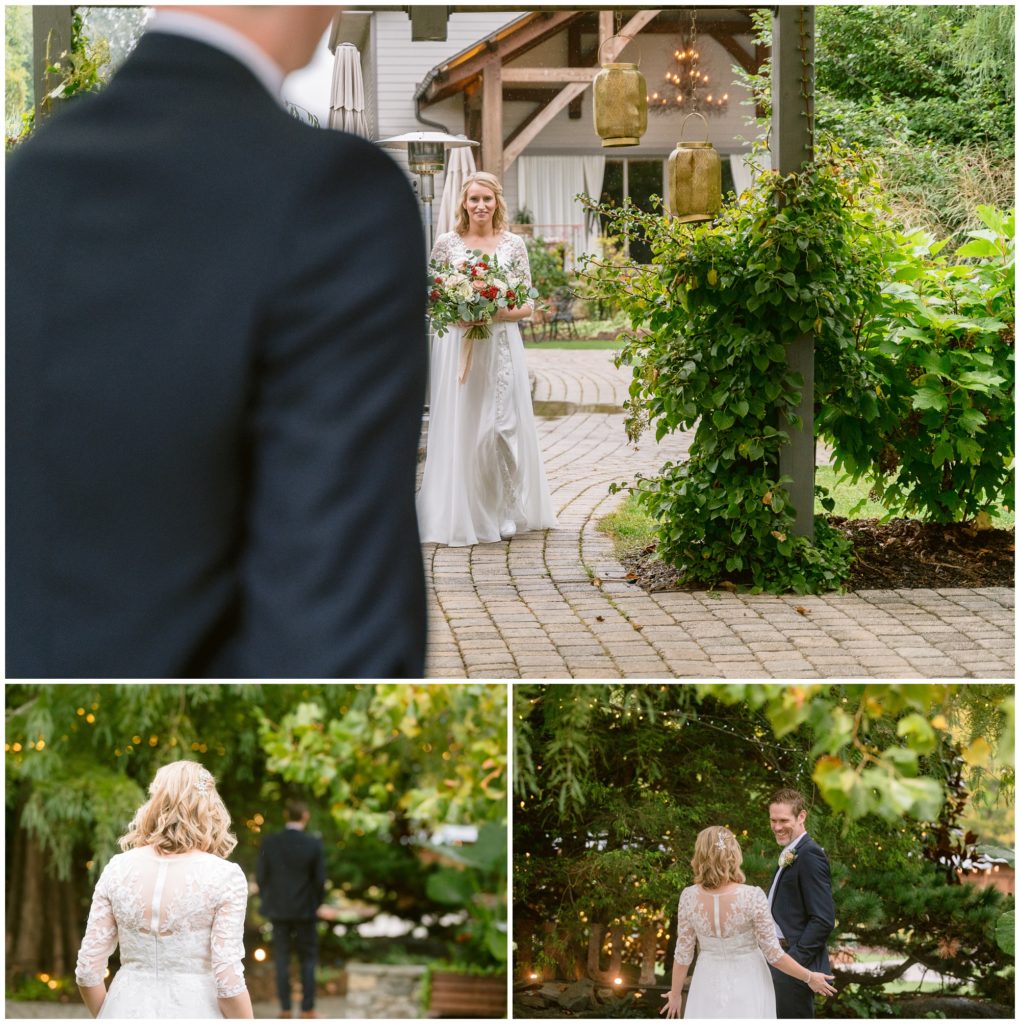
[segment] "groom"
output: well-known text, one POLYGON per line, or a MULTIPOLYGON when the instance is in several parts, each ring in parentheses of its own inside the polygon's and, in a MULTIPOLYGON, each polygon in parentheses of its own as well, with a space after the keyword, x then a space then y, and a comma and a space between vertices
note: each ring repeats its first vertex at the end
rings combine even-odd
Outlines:
MULTIPOLYGON (((802 795, 795 789, 786 788, 775 792, 769 806, 770 825, 777 842, 782 847, 777 868, 768 893, 768 899, 781 946, 793 959, 810 970, 831 974, 831 968, 826 948, 826 941, 835 924, 828 860, 824 851, 805 831, 806 811, 802 795)), ((814 1017, 814 997, 807 985, 771 967, 776 997, 777 1017, 800 1019, 814 1017)))
POLYGON ((291 1017, 291 990, 289 968, 292 948, 298 955, 302 987, 301 1018, 315 1018, 315 971, 318 955, 317 912, 322 900, 326 875, 324 847, 320 837, 305 832, 310 816, 306 805, 298 801, 288 801, 285 807, 286 824, 284 831, 270 834, 262 844, 257 861, 256 878, 261 898, 262 913, 272 923, 273 949, 282 1019, 291 1017))
POLYGON ((414 505, 415 470, 425 388, 425 253, 419 211, 406 177, 391 158, 364 138, 305 125, 286 111, 280 92, 284 77, 311 60, 337 7, 275 5, 159 7, 134 51, 101 92, 70 100, 7 159, 6 310, 6 609, 6 677, 421 678, 424 663, 425 591, 414 505))

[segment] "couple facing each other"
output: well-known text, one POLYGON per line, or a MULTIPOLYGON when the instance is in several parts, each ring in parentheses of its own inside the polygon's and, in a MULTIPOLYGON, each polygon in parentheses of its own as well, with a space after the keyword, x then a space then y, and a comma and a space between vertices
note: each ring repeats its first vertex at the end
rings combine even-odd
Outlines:
MULTIPOLYGON (((250 1018, 254 1015, 242 968, 248 884, 241 867, 226 860, 238 841, 230 830, 230 818, 209 772, 197 762, 178 761, 159 768, 150 786, 148 801, 139 808, 119 844, 124 852, 111 858, 96 885, 75 972, 81 996, 92 1016, 107 1019, 250 1018), (120 966, 108 992, 104 982, 109 958, 119 944, 120 966)), ((326 877, 322 840, 302 832, 309 815, 303 805, 288 805, 288 829, 267 837, 260 852, 257 873, 264 915, 271 919, 279 994, 284 1017, 290 1017, 289 956, 292 942, 300 957, 303 988, 302 1017, 314 1017, 314 970, 317 953, 316 917, 326 877)))
POLYGON ((828 860, 823 850, 805 831, 806 812, 802 795, 794 789, 781 789, 773 795, 769 808, 770 825, 778 844, 783 847, 767 897, 760 888, 745 885, 740 846, 728 828, 714 826, 702 830, 697 837, 692 865, 695 884, 685 889, 679 899, 677 934, 671 988, 661 1012, 671 1018, 681 1016, 683 986, 697 946, 698 960, 684 1009, 684 1018, 809 1018, 814 1016, 814 994, 835 995, 825 942, 835 925, 828 860))

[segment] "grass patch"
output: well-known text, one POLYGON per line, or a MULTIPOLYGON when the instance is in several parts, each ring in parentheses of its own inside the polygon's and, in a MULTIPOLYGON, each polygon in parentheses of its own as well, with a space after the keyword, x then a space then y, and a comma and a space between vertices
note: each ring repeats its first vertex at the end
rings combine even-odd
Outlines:
MULTIPOLYGON (((941 992, 945 989, 945 985, 937 980, 917 982, 899 980, 886 983, 881 990, 886 994, 919 993, 934 993, 941 992)), ((954 991, 953 995, 970 995, 972 990, 966 987, 954 991)))
POLYGON ((551 341, 533 342, 526 342, 525 347, 529 349, 553 349, 592 350, 596 349, 603 350, 618 350, 623 347, 619 342, 609 339, 588 339, 580 338, 575 340, 567 339, 555 339, 551 341))
MULTIPOLYGON (((619 507, 599 520, 598 528, 612 540, 615 555, 618 559, 622 556, 644 548, 656 540, 654 519, 639 505, 635 495, 627 495, 619 507)), ((858 519, 882 518, 887 512, 881 505, 868 498, 868 487, 865 483, 836 482, 836 475, 832 467, 818 467, 816 474, 816 483, 828 488, 830 496, 835 500, 835 515, 849 518, 850 510, 863 499, 866 505, 852 517, 858 519)), ((1014 512, 1006 512, 992 519, 994 527, 1001 529, 1013 529, 1015 518, 1014 512)), ((824 510, 816 503, 816 513, 822 514, 824 510)))

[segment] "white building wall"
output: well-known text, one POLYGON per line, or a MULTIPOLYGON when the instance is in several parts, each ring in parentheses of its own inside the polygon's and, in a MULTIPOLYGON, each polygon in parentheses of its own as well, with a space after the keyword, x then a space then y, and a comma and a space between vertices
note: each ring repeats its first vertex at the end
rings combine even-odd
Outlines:
POLYGON ((376 18, 369 19, 368 36, 362 56, 363 79, 365 102, 365 113, 369 138, 378 138, 378 101, 377 72, 379 58, 376 25, 376 18))
MULTIPOLYGON (((414 94, 431 69, 512 21, 520 17, 520 13, 482 11, 450 14, 446 41, 411 41, 411 19, 404 11, 379 11, 373 17, 375 64, 376 117, 374 138, 384 138, 418 130, 432 130, 415 119, 414 94)), ((457 95, 422 110, 425 120, 442 123, 451 134, 461 134, 465 131, 463 95, 457 95)), ((443 188, 443 175, 435 177, 436 213, 443 188)), ((406 168, 406 155, 399 150, 391 150, 392 155, 406 168)))

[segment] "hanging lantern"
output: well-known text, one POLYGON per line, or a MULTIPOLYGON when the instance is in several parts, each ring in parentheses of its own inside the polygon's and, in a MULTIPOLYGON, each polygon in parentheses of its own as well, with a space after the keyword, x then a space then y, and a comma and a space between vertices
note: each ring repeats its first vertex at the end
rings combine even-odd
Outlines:
POLYGON ((647 128, 647 84, 636 63, 608 62, 603 64, 593 83, 594 96, 593 113, 595 130, 602 140, 603 147, 631 146, 638 145, 647 128))
POLYGON ((708 123, 704 115, 696 112, 686 116, 681 126, 680 140, 670 156, 668 164, 668 212, 680 222, 694 222, 712 219, 721 207, 722 197, 722 173, 720 156, 708 139, 708 123), (694 116, 701 118, 705 126, 706 137, 704 141, 684 142, 683 137, 687 121, 694 116))

